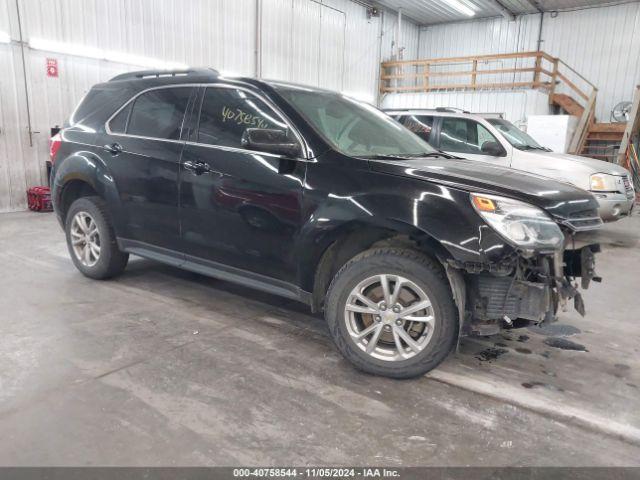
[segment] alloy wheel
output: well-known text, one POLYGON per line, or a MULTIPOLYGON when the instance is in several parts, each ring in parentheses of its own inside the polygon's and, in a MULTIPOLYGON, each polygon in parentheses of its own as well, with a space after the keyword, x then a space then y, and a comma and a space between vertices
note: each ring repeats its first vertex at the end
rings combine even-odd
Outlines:
POLYGON ((87 212, 78 212, 73 218, 70 231, 72 248, 75 255, 82 265, 89 267, 94 266, 98 261, 100 257, 100 234, 95 220, 87 212))
POLYGON ((428 345, 432 338, 436 321, 431 301, 423 289, 409 279, 397 275, 379 274, 367 278, 358 284, 349 294, 344 311, 344 320, 351 339, 362 351, 375 358, 387 361, 400 361, 409 359, 420 353, 428 345))

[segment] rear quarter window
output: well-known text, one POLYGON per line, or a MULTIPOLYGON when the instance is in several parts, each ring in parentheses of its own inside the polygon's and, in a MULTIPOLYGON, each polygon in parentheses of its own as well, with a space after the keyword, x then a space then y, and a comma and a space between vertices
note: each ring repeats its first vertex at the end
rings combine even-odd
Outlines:
POLYGON ((118 91, 110 88, 93 87, 85 96, 78 105, 70 117, 68 123, 71 126, 80 124, 94 128, 101 126, 117 108, 125 103, 131 97, 131 93, 123 90, 118 91))
MULTIPOLYGON (((180 136, 183 120, 192 88, 187 87, 179 88, 165 88, 149 91, 138 96, 135 100, 129 118, 126 130, 126 134, 154 138, 178 140, 180 136)), ((121 122, 122 118, 117 120, 121 122)))

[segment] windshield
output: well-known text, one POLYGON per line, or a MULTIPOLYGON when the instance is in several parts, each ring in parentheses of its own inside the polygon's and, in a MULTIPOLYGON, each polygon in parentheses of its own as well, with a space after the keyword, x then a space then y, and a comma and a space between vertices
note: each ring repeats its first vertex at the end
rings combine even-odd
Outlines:
POLYGON ((537 143, 532 137, 509 122, 505 120, 496 118, 488 118, 487 121, 499 130, 511 145, 521 150, 529 150, 534 149, 547 151, 551 151, 537 143))
POLYGON ((415 156, 437 152, 436 150, 403 126, 373 106, 342 95, 338 93, 317 91, 289 86, 277 85, 277 90, 335 149, 346 155, 365 157, 388 156, 415 156))

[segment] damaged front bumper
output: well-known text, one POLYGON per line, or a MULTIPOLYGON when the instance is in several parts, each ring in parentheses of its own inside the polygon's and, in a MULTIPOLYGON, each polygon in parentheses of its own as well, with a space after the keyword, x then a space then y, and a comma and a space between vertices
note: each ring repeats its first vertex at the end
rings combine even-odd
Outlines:
POLYGON ((480 268, 476 265, 462 265, 453 261, 444 264, 459 312, 461 335, 492 335, 507 327, 556 321, 559 308, 565 310, 569 301, 573 301, 574 308, 584 317, 585 309, 577 281, 580 277, 580 288, 587 289, 591 281, 601 281, 595 271, 595 254, 601 250, 598 244, 586 244, 580 241, 576 232, 570 232, 562 249, 548 252, 520 253, 503 262, 498 268, 480 268))

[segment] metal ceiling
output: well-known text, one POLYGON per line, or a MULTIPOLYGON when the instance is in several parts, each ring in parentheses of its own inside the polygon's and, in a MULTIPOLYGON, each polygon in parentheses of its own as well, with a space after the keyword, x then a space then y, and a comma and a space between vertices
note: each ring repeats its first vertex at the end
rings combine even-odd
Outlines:
POLYGON ((491 17, 508 14, 518 15, 523 14, 537 13, 541 10, 547 12, 595 7, 613 4, 628 3, 633 3, 639 0, 604 1, 600 0, 458 0, 459 2, 475 11, 475 15, 471 17, 464 15, 454 8, 445 0, 373 0, 377 4, 395 11, 402 9, 403 14, 420 25, 428 25, 491 17))

